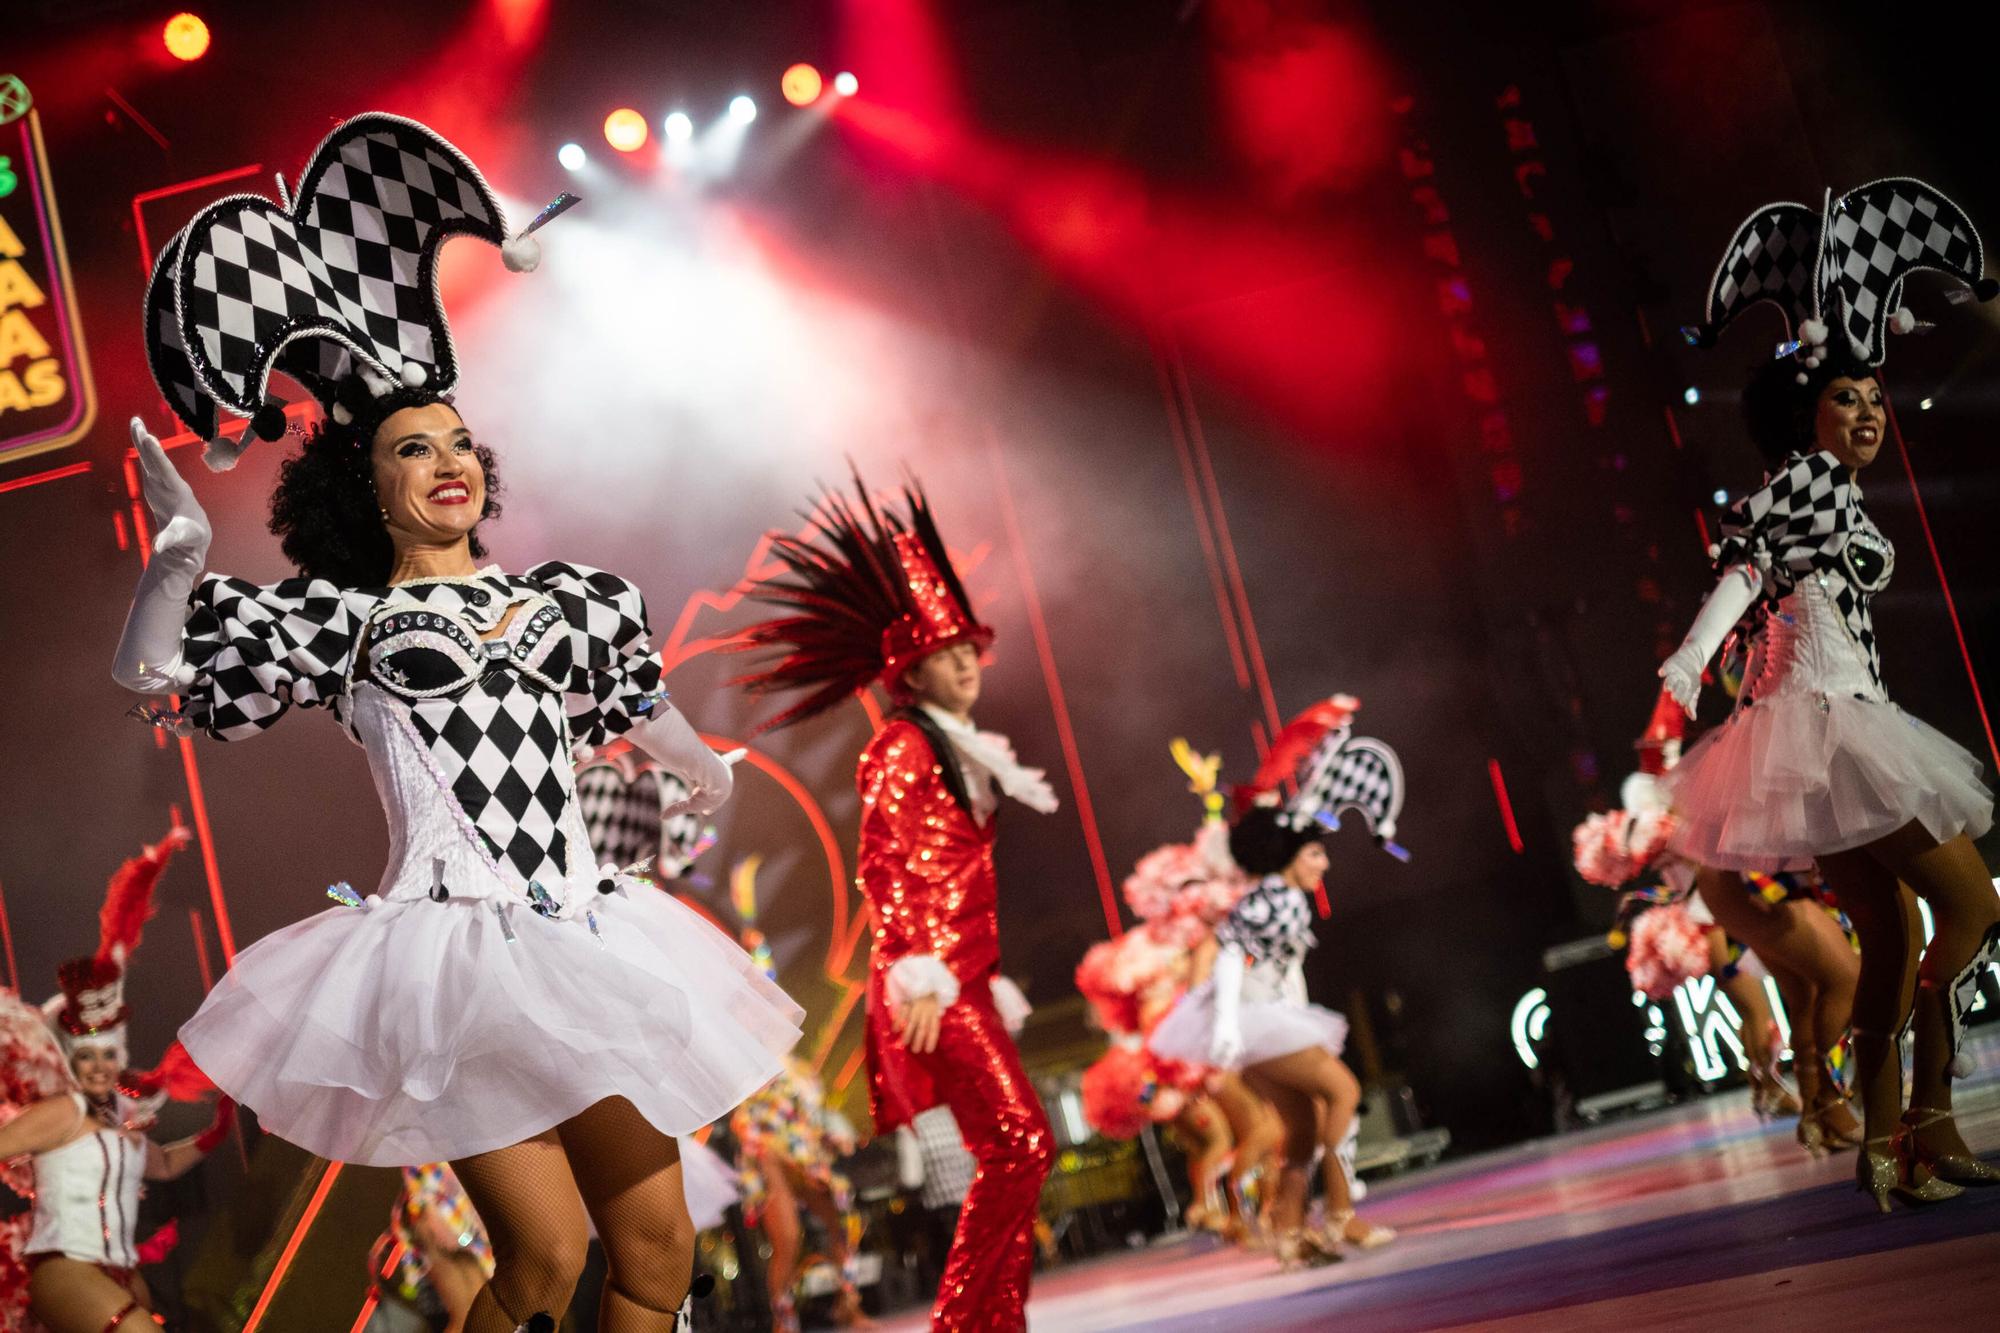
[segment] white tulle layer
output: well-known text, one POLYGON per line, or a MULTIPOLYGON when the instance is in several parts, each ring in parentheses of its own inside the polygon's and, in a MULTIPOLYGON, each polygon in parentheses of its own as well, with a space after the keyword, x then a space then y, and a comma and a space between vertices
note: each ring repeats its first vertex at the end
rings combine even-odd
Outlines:
POLYGON ((802 1012, 729 937, 651 885, 627 880, 619 893, 592 896, 602 941, 582 918, 546 919, 519 903, 509 911, 510 942, 491 901, 475 899, 376 901, 366 908, 335 907, 273 934, 245 950, 179 1035, 197 1064, 222 1090, 256 1111, 265 1129, 330 1160, 385 1166, 451 1160, 525 1140, 609 1097, 624 1096, 662 1133, 682 1136, 724 1115, 773 1076, 799 1035, 802 1012))
POLYGON ((1992 825, 1993 794, 1980 782, 1982 766, 1969 752, 1891 703, 1799 691, 1769 694, 1737 712, 1696 746, 1664 780, 1678 824, 1668 846, 1691 861, 1720 868, 1745 870, 1803 869, 1814 856, 1861 847, 1916 820, 1939 842, 1963 833, 1978 838, 1992 825))
MULTIPOLYGON (((1245 1000, 1239 1007, 1239 1023, 1244 1045, 1242 1059, 1226 1067, 1235 1070, 1317 1046, 1324 1047, 1337 1056, 1342 1052, 1349 1025, 1343 1015, 1320 1006, 1245 1000)), ((1147 1046, 1158 1057, 1190 1064, 1211 1065, 1211 1047, 1215 1025, 1215 1009, 1212 985, 1207 982, 1184 994, 1148 1037, 1147 1046)))
POLYGON ((692 1137, 679 1140, 684 1197, 694 1226, 698 1231, 722 1225, 728 1208, 741 1200, 741 1184, 738 1172, 714 1151, 692 1137))

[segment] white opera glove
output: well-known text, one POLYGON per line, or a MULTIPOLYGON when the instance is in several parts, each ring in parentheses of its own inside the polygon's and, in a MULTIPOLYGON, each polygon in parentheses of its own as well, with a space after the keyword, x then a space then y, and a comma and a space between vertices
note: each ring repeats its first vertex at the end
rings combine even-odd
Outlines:
POLYGON ((1210 1063, 1219 1068, 1234 1068, 1243 1056, 1244 1044, 1240 1023, 1240 1006, 1245 960, 1241 949, 1226 945, 1216 956, 1211 976, 1215 1014, 1215 1020, 1209 1055, 1210 1063))
POLYGON ((732 762, 744 753, 738 750, 727 757, 717 754, 701 738, 683 714, 662 699, 645 721, 625 732, 625 739, 684 783, 690 795, 663 811, 663 819, 682 814, 708 815, 725 803, 733 788, 732 762))
POLYGON ((1725 570, 1719 582, 1702 607, 1681 646, 1665 660, 1658 672, 1667 693, 1693 718, 1704 671, 1726 637, 1755 600, 1762 583, 1754 569, 1746 564, 1735 564, 1725 570))
POLYGON ((112 677, 129 689, 148 694, 174 693, 192 683, 193 673, 183 662, 183 642, 189 599, 206 564, 212 533, 206 514, 155 438, 136 416, 130 423, 131 438, 138 457, 143 493, 157 530, 150 557, 140 579, 113 662, 112 677))

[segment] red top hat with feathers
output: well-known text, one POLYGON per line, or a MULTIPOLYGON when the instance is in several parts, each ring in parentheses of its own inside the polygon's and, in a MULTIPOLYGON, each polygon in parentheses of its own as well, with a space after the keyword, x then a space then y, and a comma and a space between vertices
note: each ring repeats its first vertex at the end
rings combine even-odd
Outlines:
POLYGON ((784 575, 755 583, 752 595, 786 612, 747 628, 736 647, 738 651, 768 650, 773 656, 762 669, 735 680, 759 695, 803 689, 807 696, 759 727, 762 732, 816 715, 877 682, 902 703, 902 674, 929 656, 962 642, 984 649, 994 641, 994 631, 976 618, 920 484, 906 475, 901 510, 876 503, 856 470, 853 497, 826 493, 805 537, 773 534, 772 553, 787 569, 784 575))
POLYGON ((66 1055, 83 1046, 109 1047, 123 1064, 127 1057, 125 1035, 131 1009, 124 996, 125 962, 141 940, 145 923, 153 914, 155 889, 171 855, 191 839, 188 829, 176 827, 156 845, 146 847, 140 855, 125 862, 111 878, 100 914, 100 940, 95 954, 69 960, 58 968, 59 994, 46 1006, 66 1055))

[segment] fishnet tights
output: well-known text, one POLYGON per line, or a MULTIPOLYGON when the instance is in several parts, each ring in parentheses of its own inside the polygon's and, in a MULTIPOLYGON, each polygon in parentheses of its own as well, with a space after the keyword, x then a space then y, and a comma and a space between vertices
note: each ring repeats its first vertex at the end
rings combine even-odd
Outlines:
POLYGON ((493 1246, 496 1274, 474 1300, 465 1333, 510 1333, 538 1312, 559 1319, 569 1304, 585 1261, 589 1222, 594 1222, 609 1264, 599 1323, 600 1333, 670 1333, 691 1277, 694 1234, 683 1197, 678 1144, 647 1122, 625 1098, 611 1098, 525 1142, 453 1163, 454 1169, 485 1226, 493 1246))

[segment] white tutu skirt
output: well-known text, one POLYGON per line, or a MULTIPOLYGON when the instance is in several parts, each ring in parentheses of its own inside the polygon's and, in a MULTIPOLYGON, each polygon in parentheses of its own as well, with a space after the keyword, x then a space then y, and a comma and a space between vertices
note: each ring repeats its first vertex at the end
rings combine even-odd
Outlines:
POLYGON ((738 1173, 717 1153, 695 1138, 684 1138, 679 1141, 684 1196, 695 1230, 706 1230, 723 1224, 727 1209, 741 1200, 741 1183, 738 1173))
POLYGON ((1804 870, 1815 856, 1863 846, 1916 820, 1940 843, 1963 833, 1978 838, 1992 825, 1993 794, 1980 782, 1982 766, 1969 752, 1891 703, 1866 701, 1847 695, 1792 692, 1769 694, 1742 708, 1696 745, 1663 780, 1677 821, 1668 847, 1693 862, 1727 870, 1804 870))
MULTIPOLYGON (((1317 1046, 1337 1056, 1342 1052, 1349 1024, 1343 1015, 1320 1006, 1244 1000, 1239 1006, 1239 1024, 1245 1047, 1241 1059, 1226 1068, 1236 1070, 1317 1046)), ((1157 1057, 1189 1064, 1212 1065, 1211 1048, 1216 1020, 1212 984, 1204 983, 1183 995, 1148 1036, 1147 1046, 1157 1057)))
POLYGON ((730 938, 653 886, 625 879, 620 893, 590 896, 570 920, 547 920, 520 903, 509 907, 510 940, 490 899, 370 901, 368 907, 333 907, 246 948, 179 1035, 196 1063, 222 1090, 257 1113, 264 1129, 325 1158, 375 1167, 448 1161, 526 1140, 610 1097, 624 1096, 661 1133, 684 1136, 721 1117, 777 1074, 799 1035, 803 1012, 730 938), (584 921, 584 906, 596 914, 601 938, 584 921))

